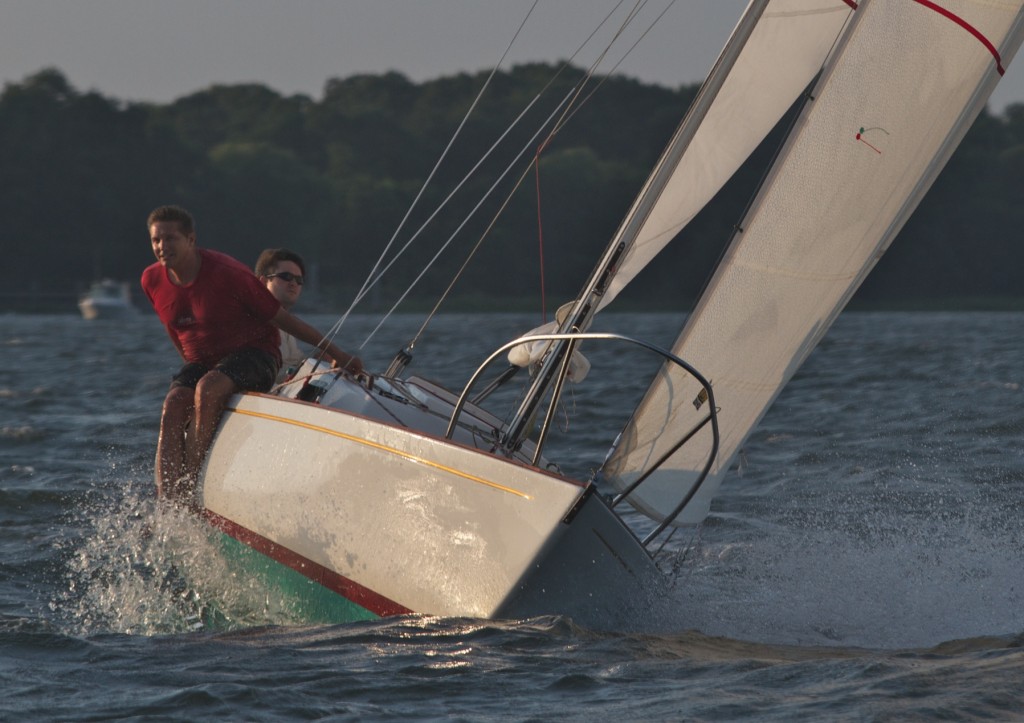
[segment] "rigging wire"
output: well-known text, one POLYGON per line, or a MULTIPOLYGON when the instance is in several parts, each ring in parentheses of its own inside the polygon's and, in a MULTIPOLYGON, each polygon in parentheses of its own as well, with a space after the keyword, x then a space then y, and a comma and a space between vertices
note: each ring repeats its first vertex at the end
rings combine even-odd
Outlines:
MULTIPOLYGON (((646 4, 648 0, 637 0, 635 4, 598 56, 587 68, 575 99, 581 95, 586 84, 594 75, 598 67, 607 55, 614 44, 646 4)), ((575 102, 568 107, 565 115, 557 123, 538 151, 538 155, 546 148, 568 120, 582 104, 576 105, 575 102)), ((622 4, 620 1, 592 33, 584 44, 590 40, 622 4)), ((586 96, 585 100, 593 95, 593 90, 586 96)), ((577 49, 577 53, 582 50, 583 44, 577 49)), ((597 88, 602 84, 603 80, 598 83, 597 88)), ((567 66, 563 65, 559 72, 567 66)))
MULTIPOLYGON (((415 336, 409 343, 403 353, 407 353, 413 349, 426 329, 429 325, 440 306, 451 292, 457 282, 480 246, 494 226, 500 216, 504 212, 516 191, 524 178, 520 177, 513 186, 511 191, 496 215, 484 230, 480 238, 460 268, 456 273, 452 281, 438 300, 415 336)), ((568 68, 573 59, 581 52, 607 22, 617 9, 620 8, 625 0, 620 0, 604 17, 583 43, 581 43, 548 81, 535 98, 535 101, 548 91, 565 69, 568 68)), ((358 348, 364 347, 373 337, 377 333, 397 307, 399 303, 411 293, 414 287, 422 278, 425 273, 421 272, 411 286, 402 294, 400 299, 391 307, 374 330, 370 334, 367 338, 358 348)), ((551 133, 542 144, 542 147, 551 141, 551 133)), ((550 117, 541 126, 542 131, 550 120, 550 117)), ((585 78, 584 83, 592 74, 593 68, 585 78)), ((438 254, 430 261, 431 265, 438 258, 438 254)), ((534 139, 540 134, 540 130, 534 135, 534 139)), ((445 243, 445 247, 451 243, 452 239, 445 243)), ((465 220, 459 227, 461 229, 465 224, 465 220)), ((515 158, 521 157, 521 154, 515 158)), ((474 208, 473 213, 477 210, 474 208)))
MULTIPOLYGON (((492 145, 463 178, 445 198, 434 212, 427 218, 393 258, 388 263, 372 281, 369 286, 376 284, 418 237, 447 204, 468 181, 498 147, 501 143, 539 99, 539 95, 534 98, 513 122, 492 145)), ((360 300, 365 296, 365 292, 356 299, 360 300)))
MULTIPOLYGON (((556 72, 544 87, 488 151, 407 242, 382 269, 382 263, 412 211, 410 207, 360 291, 344 314, 327 333, 327 338, 334 339, 353 310, 466 182, 537 101, 626 1, 620 0, 556 72)), ((648 0, 638 0, 597 58, 587 69, 582 80, 570 91, 571 101, 564 99, 555 110, 565 109, 539 147, 534 160, 539 168, 539 155, 566 123, 604 82, 603 78, 581 101, 577 102, 586 86, 615 43, 647 4, 648 0)), ((407 348, 412 349, 455 285, 507 206, 526 176, 524 171, 493 218, 407 348)), ((537 4, 535 0, 509 45, 465 116, 413 202, 413 207, 420 200, 427 185, 436 173, 501 64, 507 56, 537 4)), ((483 197, 386 314, 358 348, 363 348, 383 325, 478 210, 485 199, 493 193, 497 182, 487 190, 483 197)), ((676 1, 671 1, 608 72, 613 72, 637 46, 676 1)), ((504 178, 522 155, 522 150, 498 179, 504 178)), ((551 121, 550 115, 530 140, 535 139, 551 121)))
MULTIPOLYGON (((437 302, 414 337, 407 345, 404 354, 412 350, 464 271, 475 254, 491 231, 525 177, 525 172, 516 182, 503 203, 460 268, 456 273, 446 289, 437 302)), ((577 48, 567 61, 565 61, 536 95, 528 107, 524 110, 491 148, 488 155, 512 129, 536 101, 547 92, 562 73, 622 4, 626 0, 620 0, 583 42, 577 48)), ((469 220, 468 216, 439 251, 431 260, 361 344, 360 348, 364 347, 395 311, 441 254, 446 249, 469 220)), ((537 137, 550 122, 552 116, 549 116, 540 126, 538 130, 531 138, 531 144, 537 137)), ((577 86, 573 86, 567 97, 555 109, 554 114, 565 104, 568 98, 578 94, 577 86)), ((502 178, 508 173, 522 155, 521 150, 502 174, 502 178)), ((477 163, 458 186, 463 185, 482 163, 477 163)), ((417 236, 435 215, 436 211, 421 227, 417 233, 417 236)), ((476 212, 482 203, 483 198, 471 211, 470 217, 476 212)), ((593 65, 585 76, 583 82, 593 74, 593 65)), ((550 133, 540 147, 547 145, 552 137, 550 133)), ((488 197, 495 187, 493 184, 484 197, 488 197)), ((399 253, 403 252, 414 239, 410 240, 399 253)), ((445 203, 454 195, 454 191, 445 199, 445 203)), ((389 266, 397 260, 397 255, 389 266)), ((374 282, 379 280, 380 274, 374 282)))
MULTIPOLYGON (((492 193, 518 162, 529 148, 535 143, 537 138, 550 121, 552 116, 559 111, 568 100, 568 95, 555 109, 506 168, 491 185, 465 218, 453 232, 383 317, 360 347, 365 346, 405 299, 415 286, 452 242, 492 193)), ((440 299, 434 307, 412 341, 407 345, 407 349, 412 349, 459 277, 465 269, 480 244, 492 228, 512 197, 512 192, 506 198, 498 212, 492 219, 480 240, 466 259, 440 299)), ((516 189, 522 181, 522 175, 515 185, 516 189)))
MULTIPOLYGON (((490 233, 499 218, 504 212, 515 193, 521 185, 528 171, 528 169, 515 183, 496 213, 434 306, 415 335, 405 349, 412 350, 448 296, 474 256, 490 233)), ((558 78, 621 6, 625 0, 620 0, 552 76, 536 96, 535 100, 547 92, 558 78)), ((400 302, 411 292, 412 285, 402 296, 363 343, 365 345, 380 328, 386 320, 395 310, 400 302)), ((565 104, 569 97, 578 97, 579 84, 570 90, 567 98, 563 100, 559 107, 565 104)), ((552 119, 550 115, 533 136, 534 140, 552 119)), ((592 65, 585 74, 581 83, 585 83, 592 74, 596 65, 592 65)), ((554 136, 551 132, 540 145, 539 149, 546 147, 554 136)), ((520 152, 513 161, 513 165, 522 156, 520 152)), ((413 286, 423 276, 422 272, 414 281, 413 286)), ((436 254, 431 264, 439 257, 436 254)), ((637 0, 643 3, 647 0, 637 0)), ((465 221, 459 228, 464 227, 465 221)), ((452 237, 446 244, 450 244, 452 237)), ((554 110, 557 114, 558 107, 554 110)))
MULTIPOLYGON (((390 238, 353 301, 343 315, 330 329, 325 336, 334 341, 344 323, 355 307, 376 283, 387 269, 382 270, 376 277, 374 275, 394 244, 398 236, 453 146, 491 82, 511 50, 540 0, 535 0, 511 39, 502 55, 490 73, 457 127, 451 138, 390 238)), ((401 250, 396 256, 401 256, 401 250)))
MULTIPOLYGON (((648 26, 612 67, 603 76, 595 86, 581 102, 577 108, 566 118, 566 123, 581 108, 619 67, 644 39, 649 34, 656 24, 660 22, 663 17, 675 4, 677 0, 670 0, 661 12, 652 20, 648 26)), ((642 8, 646 6, 648 0, 642 0, 634 10, 632 18, 636 16, 642 8)))
MULTIPOLYGON (((544 253, 540 182, 540 156, 549 144, 553 137, 589 100, 649 33, 674 4, 676 0, 671 0, 612 67, 598 82, 594 87, 559 123, 553 132, 538 149, 534 159, 538 230, 538 247, 540 274, 541 316, 542 323, 546 323, 546 290, 544 268, 544 253)), ((639 0, 605 49, 588 71, 587 78, 591 77, 594 71, 610 50, 611 46, 621 35, 624 30, 639 14, 646 5, 648 0, 639 0)), ((587 41, 597 32, 596 28, 587 41)), ((616 9, 621 6, 621 2, 614 8, 616 9)))
MULTIPOLYGON (((472 259, 495 226, 498 219, 505 210, 529 172, 529 166, 513 186, 506 198, 464 261, 412 340, 406 347, 412 349, 452 290, 472 259)), ((575 105, 585 84, 593 77, 600 62, 605 58, 611 47, 625 29, 636 17, 640 9, 646 6, 648 0, 637 0, 636 4, 627 16, 596 61, 587 68, 581 81, 569 92, 573 100, 567 107, 567 112, 552 126, 552 130, 540 145, 536 159, 565 123, 575 113, 568 113, 568 109, 575 105)), ((624 0, 620 0, 576 50, 568 60, 563 63, 541 91, 541 95, 548 90, 562 72, 569 67, 574 59, 623 4, 624 0)), ((641 39, 648 33, 653 25, 665 14, 667 7, 642 34, 641 39)), ((627 50, 627 54, 633 50, 639 42, 639 39, 627 50)), ((383 323, 383 319, 370 335, 371 338, 383 323)), ((624 56, 614 65, 615 69, 624 60, 624 56)), ((411 286, 403 295, 403 300, 411 291, 411 286)), ((584 98, 584 102, 593 95, 593 91, 584 98)), ((388 313, 388 317, 397 308, 397 304, 388 313)), ((414 284, 423 276, 422 272, 413 283, 414 284)), ((669 7, 676 1, 671 0, 669 7)), ((431 263, 437 259, 436 255, 431 263)))

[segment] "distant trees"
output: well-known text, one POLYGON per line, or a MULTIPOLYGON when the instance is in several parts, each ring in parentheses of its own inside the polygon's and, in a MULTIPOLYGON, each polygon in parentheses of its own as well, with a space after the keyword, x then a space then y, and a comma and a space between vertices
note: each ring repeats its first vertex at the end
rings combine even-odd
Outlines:
MULTIPOLYGON (((321 300, 346 306, 399 226, 487 76, 462 74, 417 84, 397 73, 330 80, 320 101, 301 95, 286 97, 258 84, 210 87, 167 104, 127 103, 72 88, 60 70, 50 68, 4 87, 0 97, 0 243, 10 271, 0 308, 17 308, 22 297, 70 296, 98 275, 133 280, 152 258, 145 234, 144 217, 156 204, 181 203, 196 213, 200 242, 250 262, 266 246, 292 246, 318 265, 321 300)), ((544 137, 534 135, 547 118, 562 118, 562 102, 582 76, 581 71, 531 63, 497 75, 394 242, 392 254, 407 243, 459 183, 463 185, 393 267, 373 298, 390 305, 446 242, 451 244, 413 293, 413 299, 432 299, 449 284, 465 256, 487 230, 486 239, 453 289, 453 301, 499 297, 524 305, 539 297, 542 262, 550 305, 569 299, 576 292, 693 97, 696 87, 668 89, 620 77, 593 79, 533 170, 529 166, 544 137), (466 215, 490 191, 472 220, 466 215), (508 198, 507 207, 492 228, 491 221, 508 198)), ((858 301, 877 305, 938 304, 951 297, 1003 303, 1020 296, 1016 276, 1022 260, 1015 237, 1024 213, 1018 200, 1024 175, 1024 104, 997 116, 984 112, 922 206, 859 294, 858 301)), ((625 305, 653 307, 695 296, 761 174, 751 163, 686 230, 686 243, 666 252, 669 263, 656 263, 623 298, 625 305)))
POLYGON ((151 256, 143 235, 146 208, 172 196, 187 203, 203 195, 206 158, 185 148, 177 135, 141 106, 125 106, 94 93, 81 94, 71 87, 61 73, 50 68, 27 78, 22 84, 6 86, 0 97, 0 217, 0 243, 12 283, 5 285, 7 294, 30 289, 45 293, 56 293, 84 285, 98 274, 132 279, 151 256))

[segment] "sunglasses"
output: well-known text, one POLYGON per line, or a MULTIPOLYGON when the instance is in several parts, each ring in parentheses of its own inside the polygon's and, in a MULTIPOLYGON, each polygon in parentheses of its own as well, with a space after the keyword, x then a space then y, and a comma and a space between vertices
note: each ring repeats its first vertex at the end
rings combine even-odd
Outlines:
POLYGON ((279 273, 270 274, 265 278, 271 279, 276 278, 280 278, 286 282, 294 282, 301 286, 304 284, 304 279, 302 275, 297 275, 290 272, 277 272, 279 273))

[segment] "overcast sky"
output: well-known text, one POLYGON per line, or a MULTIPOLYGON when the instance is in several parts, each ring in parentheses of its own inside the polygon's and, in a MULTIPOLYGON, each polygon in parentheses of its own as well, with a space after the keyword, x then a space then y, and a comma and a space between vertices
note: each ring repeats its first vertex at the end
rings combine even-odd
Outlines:
MULTIPOLYGON (((326 79, 362 72, 377 73, 395 69, 418 81, 458 72, 488 69, 496 64, 534 0, 0 0, 0 70, 3 82, 18 82, 47 65, 59 67, 78 90, 94 90, 116 99, 166 102, 217 83, 259 82, 285 94, 304 93, 320 99, 326 79)), ((618 70, 646 81, 673 86, 702 80, 746 4, 746 0, 679 0, 618 70)), ((570 56, 618 0, 542 0, 524 28, 508 62, 531 60, 555 61, 570 56)), ((997 112, 1010 102, 1024 101, 1024 63, 1011 67, 990 103, 997 112)), ((592 63, 597 47, 576 58, 577 65, 592 63)), ((639 32, 634 30, 621 51, 611 51, 615 63, 639 32)), ((653 0, 661 9, 669 0, 653 0)), ((639 24, 646 28, 650 16, 639 24)))

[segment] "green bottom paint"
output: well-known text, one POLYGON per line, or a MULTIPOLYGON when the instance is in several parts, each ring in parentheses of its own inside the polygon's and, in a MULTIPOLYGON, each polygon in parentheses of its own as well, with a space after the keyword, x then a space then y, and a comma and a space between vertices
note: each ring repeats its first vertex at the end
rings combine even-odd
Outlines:
POLYGON ((220 544, 223 554, 229 565, 249 576, 257 578, 274 590, 285 600, 290 612, 298 618, 311 623, 343 623, 379 619, 379 616, 287 566, 274 560, 244 544, 227 534, 221 533, 220 544))

